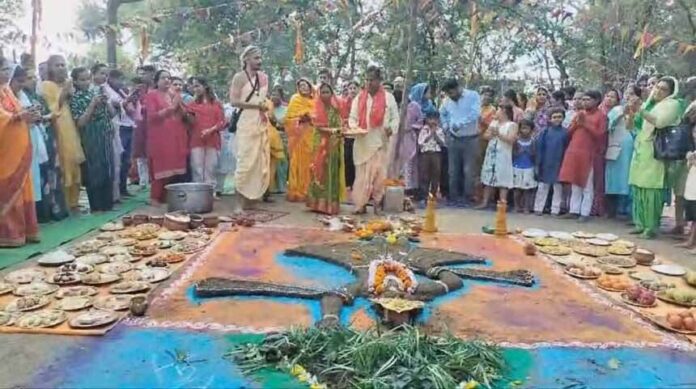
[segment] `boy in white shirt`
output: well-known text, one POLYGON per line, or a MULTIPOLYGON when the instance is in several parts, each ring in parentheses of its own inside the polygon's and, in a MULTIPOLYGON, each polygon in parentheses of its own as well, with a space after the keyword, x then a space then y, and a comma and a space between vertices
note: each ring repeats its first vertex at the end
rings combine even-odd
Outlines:
POLYGON ((422 128, 419 133, 417 142, 420 153, 418 158, 420 185, 420 195, 421 199, 425 199, 430 194, 436 197, 440 185, 441 169, 441 153, 445 143, 444 130, 440 127, 439 114, 436 110, 425 115, 425 124, 422 128))

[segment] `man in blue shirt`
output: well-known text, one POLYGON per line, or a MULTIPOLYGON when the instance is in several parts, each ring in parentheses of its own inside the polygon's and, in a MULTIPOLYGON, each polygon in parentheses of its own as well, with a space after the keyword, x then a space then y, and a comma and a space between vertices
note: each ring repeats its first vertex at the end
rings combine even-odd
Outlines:
POLYGON ((468 206, 475 191, 476 163, 480 153, 478 124, 481 108, 481 98, 477 92, 462 88, 456 79, 451 79, 444 83, 442 90, 449 96, 445 100, 440 110, 442 127, 446 131, 447 137, 448 166, 449 182, 449 201, 450 205, 468 206))

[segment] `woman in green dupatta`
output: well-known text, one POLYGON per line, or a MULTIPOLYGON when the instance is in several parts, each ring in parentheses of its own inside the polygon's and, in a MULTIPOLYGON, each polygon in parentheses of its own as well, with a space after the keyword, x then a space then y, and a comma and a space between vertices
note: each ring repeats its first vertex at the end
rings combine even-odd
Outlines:
POLYGON ((86 187, 91 211, 107 211, 113 208, 113 130, 111 118, 114 114, 112 106, 108 102, 108 98, 98 90, 90 90, 91 79, 89 71, 85 68, 74 68, 71 74, 75 88, 75 92, 70 101, 70 109, 79 129, 82 146, 85 152, 86 160, 83 166, 83 177, 86 187))
POLYGON ((633 188, 633 204, 632 211, 634 223, 636 227, 631 234, 640 234, 647 239, 654 238, 657 233, 663 208, 663 190, 665 186, 665 163, 654 156, 653 142, 655 130, 678 124, 680 117, 681 106, 675 97, 678 92, 678 83, 673 77, 664 77, 657 83, 650 96, 636 115, 635 122, 637 133, 630 171, 629 182, 633 188))
POLYGON ((328 84, 322 83, 319 88, 320 93, 316 100, 313 121, 314 128, 312 142, 312 161, 310 167, 310 180, 306 202, 310 209, 317 212, 333 215, 340 213, 340 204, 345 194, 345 177, 343 147, 343 140, 341 136, 341 129, 344 124, 339 112, 339 103, 334 94, 332 87, 328 84))

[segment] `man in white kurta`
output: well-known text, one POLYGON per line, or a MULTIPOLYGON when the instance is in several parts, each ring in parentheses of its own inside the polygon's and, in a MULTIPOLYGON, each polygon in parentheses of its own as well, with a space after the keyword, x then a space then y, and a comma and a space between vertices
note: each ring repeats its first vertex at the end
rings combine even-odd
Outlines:
POLYGON ((366 88, 353 100, 348 124, 352 128, 360 128, 367 131, 367 134, 358 136, 355 141, 353 151, 353 157, 356 175, 352 191, 353 200, 356 207, 355 213, 365 213, 367 203, 372 199, 376 215, 380 213, 382 199, 384 195, 388 164, 387 157, 390 137, 395 136, 398 130, 399 118, 399 110, 393 95, 385 91, 381 86, 382 78, 380 69, 371 65, 366 72, 366 88))

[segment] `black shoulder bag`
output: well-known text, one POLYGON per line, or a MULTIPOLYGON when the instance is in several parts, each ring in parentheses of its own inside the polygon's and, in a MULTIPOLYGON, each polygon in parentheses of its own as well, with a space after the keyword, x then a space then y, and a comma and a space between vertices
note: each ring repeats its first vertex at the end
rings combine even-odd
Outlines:
MULTIPOLYGON (((237 130, 237 124, 243 110, 242 108, 237 108, 230 119, 230 123, 228 129, 229 133, 235 133, 237 130)), ((244 101, 246 104, 250 100, 254 93, 258 92, 259 86, 259 79, 258 74, 254 83, 251 91, 244 101)), ((251 80, 247 72, 245 72, 246 76, 251 84, 251 80)))
POLYGON ((659 160, 668 161, 681 160, 685 159, 688 152, 694 149, 694 145, 692 133, 692 127, 687 121, 683 121, 681 124, 660 129, 656 128, 653 141, 654 157, 659 160))

